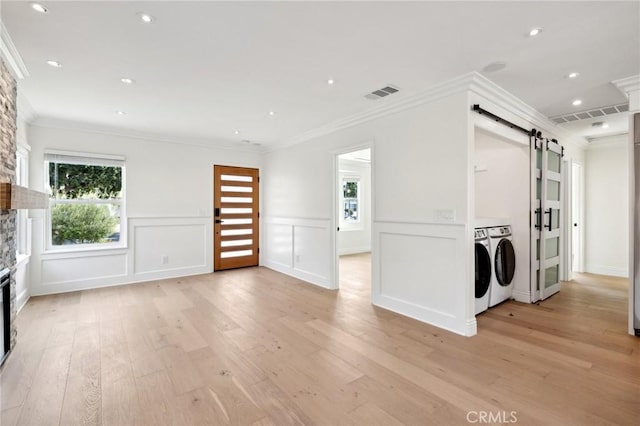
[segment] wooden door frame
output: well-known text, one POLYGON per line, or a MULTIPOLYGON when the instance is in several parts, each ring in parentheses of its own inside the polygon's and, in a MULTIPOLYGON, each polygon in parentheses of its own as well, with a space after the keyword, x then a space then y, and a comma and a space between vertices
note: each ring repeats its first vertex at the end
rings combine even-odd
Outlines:
POLYGON ((233 166, 218 164, 212 166, 213 177, 212 204, 213 209, 212 216, 212 242, 213 272, 217 271, 248 266, 259 266, 260 264, 260 176, 260 169, 256 167, 237 166, 233 166), (237 266, 221 267, 220 251, 216 249, 216 236, 221 225, 217 223, 218 215, 216 215, 217 203, 216 190, 221 186, 221 182, 216 173, 216 168, 242 169, 248 173, 237 173, 241 175, 251 176, 255 177, 255 184, 256 192, 252 192, 257 199, 252 206, 255 211, 252 213, 254 222, 254 226, 252 236, 252 249, 254 253, 250 256, 255 256, 255 265, 244 265, 238 264, 237 266))

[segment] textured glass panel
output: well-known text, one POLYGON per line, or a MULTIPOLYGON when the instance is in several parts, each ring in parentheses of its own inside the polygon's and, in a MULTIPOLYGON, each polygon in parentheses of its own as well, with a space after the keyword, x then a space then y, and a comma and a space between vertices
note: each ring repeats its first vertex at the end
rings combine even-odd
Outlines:
POLYGON ((547 167, 548 165, 548 170, 553 172, 560 173, 561 165, 561 156, 558 154, 552 151, 548 151, 548 162, 547 167))
POLYGON ((539 291, 540 289, 540 269, 536 270, 536 290, 539 291))
POLYGON ((537 178, 536 183, 536 199, 539 200, 541 199, 542 186, 542 182, 540 178, 537 178))
POLYGON ((253 251, 251 250, 239 250, 241 251, 237 251, 223 252, 220 254, 221 258, 231 258, 252 255, 253 251))
POLYGON ((560 226, 560 210, 558 209, 553 209, 552 212, 552 229, 558 229, 560 226))
POLYGON ((253 178, 250 176, 231 175, 227 175, 223 174, 222 176, 221 174, 221 180, 227 181, 246 182, 252 182, 253 178))
POLYGON ((559 268, 558 264, 553 266, 545 269, 545 288, 547 288, 559 282, 559 268))
POLYGON ((253 188, 252 187, 234 186, 223 186, 225 185, 221 186, 221 191, 226 192, 253 192, 253 188))
POLYGON ((251 235, 252 233, 252 229, 239 229, 227 230, 223 229, 222 231, 221 229, 221 235, 224 236, 247 235, 251 235))
POLYGON ((537 239, 536 242, 536 260, 540 260, 540 239, 537 239))
POLYGON ((226 202, 237 203, 250 203, 254 200, 253 199, 252 197, 221 197, 221 202, 226 203, 226 202))
POLYGON ((537 169, 542 170, 542 150, 536 150, 536 165, 537 169))
POLYGON ((252 208, 221 208, 221 214, 233 214, 248 213, 252 213, 252 208))
POLYGON ((246 245, 252 244, 253 240, 251 239, 245 239, 247 240, 243 240, 223 241, 221 242, 221 246, 224 247, 232 247, 246 245))
POLYGON ((239 225, 246 224, 250 225, 252 223, 252 219, 251 218, 247 218, 245 219, 224 219, 222 220, 222 224, 227 225, 239 225))
POLYGON ((557 257, 559 253, 559 237, 553 237, 555 238, 550 238, 546 239, 545 246, 545 258, 548 259, 555 257, 557 257))
POLYGON ((547 180, 547 199, 551 201, 559 201, 560 199, 560 182, 553 180, 547 180))

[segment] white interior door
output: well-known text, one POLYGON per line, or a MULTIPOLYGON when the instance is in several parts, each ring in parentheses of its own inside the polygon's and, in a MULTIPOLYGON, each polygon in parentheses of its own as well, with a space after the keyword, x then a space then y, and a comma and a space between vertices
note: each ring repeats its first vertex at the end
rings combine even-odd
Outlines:
POLYGON ((532 137, 531 150, 532 172, 532 206, 531 251, 532 255, 531 264, 531 286, 532 302, 545 299, 560 290, 561 256, 563 248, 563 222, 561 218, 563 197, 562 184, 562 164, 563 148, 557 141, 532 137))
POLYGON ((542 216, 540 238, 540 254, 539 297, 542 301, 560 290, 560 271, 561 255, 563 247, 561 211, 563 198, 562 183, 562 161, 563 151, 561 145, 554 140, 545 140, 542 152, 542 216))

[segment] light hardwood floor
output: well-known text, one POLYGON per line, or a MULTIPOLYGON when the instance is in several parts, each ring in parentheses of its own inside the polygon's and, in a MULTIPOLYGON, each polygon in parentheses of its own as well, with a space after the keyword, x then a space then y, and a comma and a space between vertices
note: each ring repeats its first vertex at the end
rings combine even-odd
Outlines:
MULTIPOLYGON (((262 425, 392 425, 467 424, 468 411, 487 412, 523 424, 636 424, 640 416, 640 339, 626 335, 627 281, 583 274, 576 282, 564 284, 561 293, 536 306, 507 302, 479 316, 479 334, 472 338, 462 337, 369 305, 369 256, 359 255, 343 257, 341 291, 327 291, 261 267, 125 286, 32 298, 18 317, 19 343, 1 371, 1 425, 165 424, 262 425)), ((469 420, 478 420, 479 414, 471 413, 469 420)))

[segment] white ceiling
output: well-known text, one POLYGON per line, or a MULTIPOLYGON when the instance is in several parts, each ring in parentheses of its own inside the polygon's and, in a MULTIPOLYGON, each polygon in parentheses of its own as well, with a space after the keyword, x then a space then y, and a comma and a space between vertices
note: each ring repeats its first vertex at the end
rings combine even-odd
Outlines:
POLYGON ((480 71, 491 62, 506 61, 505 69, 484 75, 549 117, 570 112, 573 98, 583 99, 580 111, 627 101, 609 82, 640 73, 640 2, 378 2, 191 2, 43 1, 50 11, 45 15, 33 11, 28 2, 4 2, 1 10, 3 21, 31 75, 18 86, 38 115, 177 137, 204 138, 214 141, 249 140, 265 144, 286 140, 304 132, 387 101, 417 93, 436 84, 471 71, 480 71), (374 102, 362 96, 391 83, 402 91, 374 102), (157 18, 152 24, 143 24, 137 15, 142 10, 157 18), (526 37, 532 27, 544 27, 538 38, 526 37), (50 58, 61 62, 64 68, 56 69, 45 64, 50 58), (563 77, 571 71, 580 71, 580 77, 571 81, 563 77), (126 87, 119 78, 132 77, 136 83, 126 87), (116 110, 127 111, 125 116, 116 115, 116 110), (336 79, 334 85, 327 85, 328 78, 336 79))

